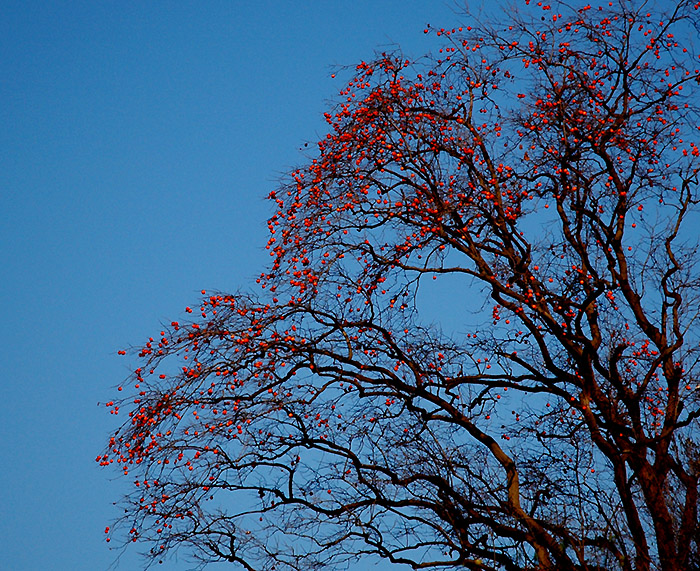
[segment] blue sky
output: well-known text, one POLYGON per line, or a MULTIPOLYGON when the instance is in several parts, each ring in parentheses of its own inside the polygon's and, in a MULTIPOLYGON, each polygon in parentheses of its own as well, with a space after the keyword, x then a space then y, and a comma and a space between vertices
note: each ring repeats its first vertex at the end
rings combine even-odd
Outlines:
MULTIPOLYGON (((400 44, 408 56, 418 56, 436 44, 421 32, 427 22, 439 27, 459 24, 452 2, 410 0, 302 1, 224 2, 4 2, 0 8, 0 249, 4 277, 0 282, 4 318, 0 333, 4 354, 0 404, 0 568, 16 570, 106 570, 118 555, 105 544, 104 528, 117 514, 112 505, 127 484, 94 463, 117 419, 96 403, 110 400, 130 366, 116 351, 127 345, 138 344, 197 300, 199 289, 234 290, 247 287, 265 265, 265 220, 272 211, 264 199, 284 171, 304 160, 298 149, 325 134, 322 114, 343 83, 330 77, 335 67, 371 58, 374 50, 400 44)), ((133 552, 120 560, 119 569, 143 568, 133 552)), ((189 569, 182 560, 164 565, 168 569, 189 569)))

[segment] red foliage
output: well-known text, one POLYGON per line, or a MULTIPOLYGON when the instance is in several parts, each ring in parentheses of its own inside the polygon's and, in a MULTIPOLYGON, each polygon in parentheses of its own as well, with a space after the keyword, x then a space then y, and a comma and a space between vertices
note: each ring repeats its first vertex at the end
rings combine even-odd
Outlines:
POLYGON ((268 196, 277 209, 268 222, 271 264, 259 279, 261 295, 203 294, 199 321, 177 322, 138 349, 132 396, 108 404, 112 413, 127 409, 128 419, 96 461, 132 475, 135 487, 123 519, 129 540, 151 542, 154 555, 188 543, 203 557, 228 560, 248 569, 315 569, 369 553, 416 568, 685 570, 698 562, 697 486, 700 478, 697 309, 699 280, 693 264, 695 251, 683 226, 697 200, 698 59, 691 42, 698 22, 696 6, 681 1, 665 16, 627 4, 572 9, 538 2, 503 26, 434 30, 444 41, 436 57, 413 62, 392 53, 358 65, 335 110, 325 115, 330 130, 307 165, 292 172, 288 183, 268 196), (446 323, 468 317, 454 314, 467 297, 486 302, 489 310, 450 335, 427 323, 418 287, 424 277, 451 280, 453 293, 440 300, 446 323))

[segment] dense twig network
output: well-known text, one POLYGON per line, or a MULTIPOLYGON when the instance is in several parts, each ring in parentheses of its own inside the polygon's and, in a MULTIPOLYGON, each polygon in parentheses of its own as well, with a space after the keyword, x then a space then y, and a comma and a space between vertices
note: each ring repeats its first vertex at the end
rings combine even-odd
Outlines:
POLYGON ((693 49, 698 7, 681 0, 662 13, 637 1, 586 7, 524 2, 508 23, 426 31, 443 43, 437 54, 414 62, 394 53, 360 64, 327 120, 329 131, 312 157, 269 197, 277 209, 269 222, 270 267, 259 278, 259 294, 205 294, 196 319, 173 324, 137 351, 140 362, 123 401, 109 403, 110 410, 128 415, 97 462, 117 467, 134 480, 134 492, 126 500, 120 537, 149 545, 154 560, 183 544, 204 560, 227 560, 246 570, 344 569, 365 554, 416 569, 528 570, 681 570, 700 565, 697 501, 700 460, 698 353, 698 278, 694 232, 688 226, 698 199, 698 54, 693 49), (439 327, 419 292, 427 280, 450 280, 451 287, 439 306, 450 326, 439 327), (463 310, 470 298, 488 302, 486 315, 463 310))

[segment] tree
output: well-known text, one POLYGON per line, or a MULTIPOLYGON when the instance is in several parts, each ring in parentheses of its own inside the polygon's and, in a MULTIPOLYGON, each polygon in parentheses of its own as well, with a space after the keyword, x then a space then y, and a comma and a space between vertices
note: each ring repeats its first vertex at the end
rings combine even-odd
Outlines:
POLYGON ((697 499, 700 473, 698 336, 699 279, 692 221, 698 196, 698 59, 691 43, 698 24, 697 5, 681 0, 664 14, 636 2, 579 7, 525 3, 508 24, 429 30, 443 43, 437 55, 412 62, 397 53, 359 64, 335 111, 325 115, 330 129, 314 156, 270 196, 277 209, 269 221, 271 266, 259 278, 260 294, 204 294, 198 319, 172 324, 139 350, 133 395, 109 407, 129 412, 98 460, 136 478, 120 523, 128 540, 147 542, 154 558, 185 544, 205 560, 226 560, 244 569, 340 569, 365 553, 416 569, 527 570, 681 570, 700 565, 697 499), (423 307, 421 289, 430 278, 452 284, 439 310, 449 314, 456 299, 479 299, 483 310, 460 316, 454 332, 423 307))

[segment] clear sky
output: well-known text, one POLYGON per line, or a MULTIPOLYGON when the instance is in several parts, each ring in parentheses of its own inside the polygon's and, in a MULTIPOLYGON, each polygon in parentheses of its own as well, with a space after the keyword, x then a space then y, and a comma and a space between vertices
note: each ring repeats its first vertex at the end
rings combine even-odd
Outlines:
MULTIPOLYGON (((248 286, 265 264, 265 222, 272 210, 264 199, 283 172, 303 160, 299 148, 325 134, 322 114, 343 83, 330 77, 335 67, 371 58, 374 50, 400 44, 407 56, 418 56, 436 44, 421 33, 426 23, 448 28, 465 20, 455 15, 457 3, 417 0, 166 2, 56 2, 23 0, 2 2, 0 13, 0 229, 3 370, 0 403, 0 569, 14 570, 106 570, 118 557, 105 543, 104 529, 117 514, 112 504, 128 484, 94 463, 117 420, 96 404, 114 398, 114 388, 129 372, 129 362, 116 354, 123 346, 138 344, 197 300, 201 289, 231 291, 248 286)), ((132 552, 125 555, 117 568, 129 570, 144 567, 132 552)), ((189 569, 181 560, 163 565, 168 569, 189 569)))

